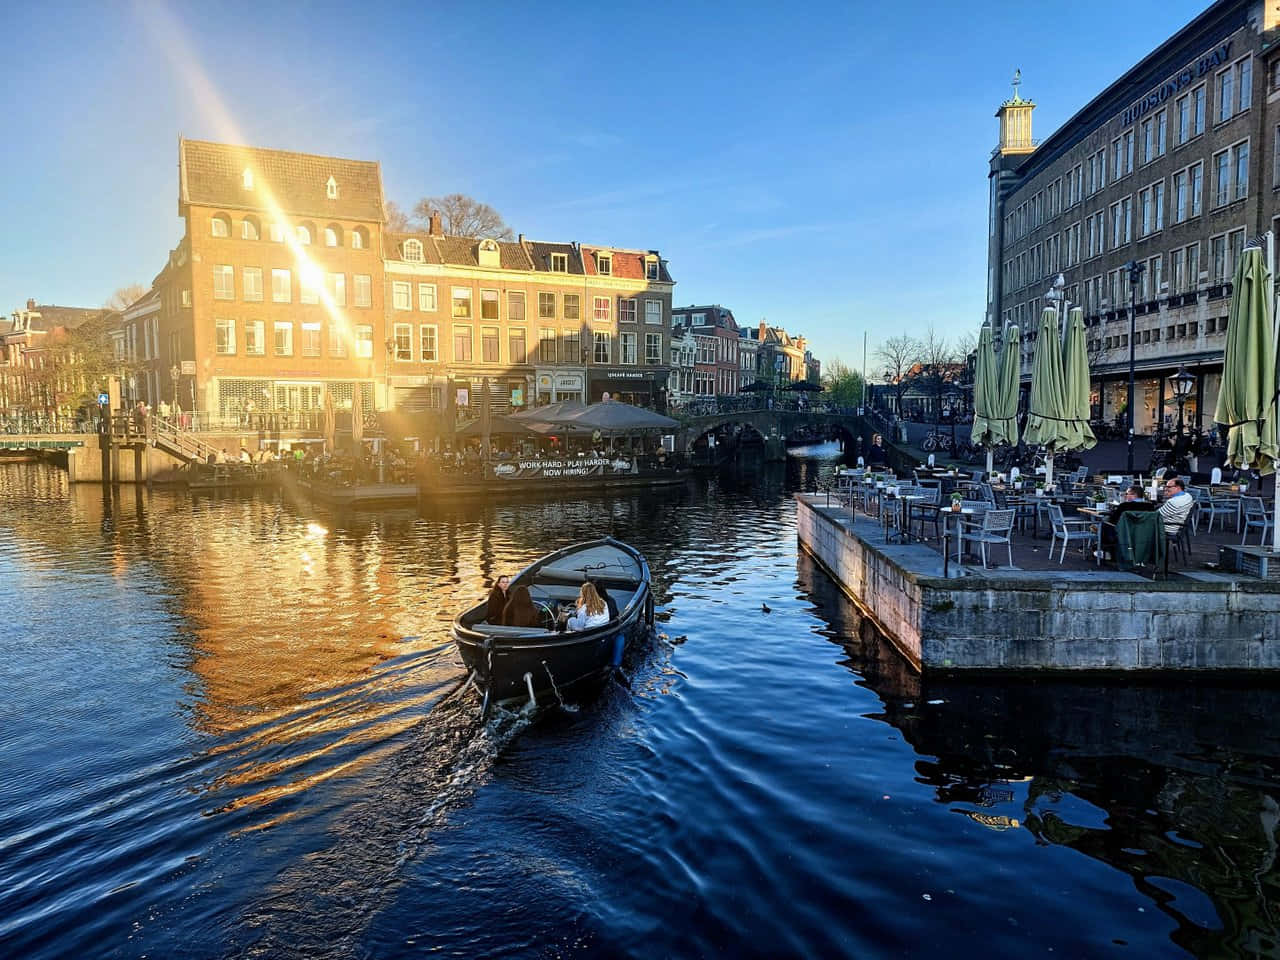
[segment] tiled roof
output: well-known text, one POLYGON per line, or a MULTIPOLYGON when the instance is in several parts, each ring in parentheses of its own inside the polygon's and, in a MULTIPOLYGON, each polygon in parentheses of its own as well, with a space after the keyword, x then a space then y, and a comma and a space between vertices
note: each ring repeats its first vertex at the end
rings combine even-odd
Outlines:
MULTIPOLYGON (((435 264, 447 264, 479 267, 478 252, 479 240, 474 238, 443 236, 434 236, 428 233, 384 233, 384 254, 389 259, 404 260, 403 247, 405 241, 415 239, 421 242, 423 249, 423 262, 435 264)), ((534 265, 526 251, 518 242, 494 241, 498 244, 501 268, 515 270, 533 270, 534 265)))
POLYGON ((379 164, 372 162, 195 140, 179 139, 179 203, 269 211, 268 196, 286 213, 292 215, 382 222, 383 218, 383 198, 379 164), (337 199, 327 197, 327 183, 331 176, 337 185, 337 199), (253 188, 243 188, 243 170, 252 170, 253 188))
POLYGON ((700 324, 695 324, 695 327, 717 327, 733 331, 739 330, 731 310, 718 305, 693 305, 681 307, 673 307, 673 311, 689 315, 691 325, 693 321, 691 316, 695 313, 702 313, 706 315, 706 320, 700 324))
POLYGON ((581 255, 572 243, 556 243, 532 241, 526 241, 525 245, 533 264, 533 269, 541 271, 550 271, 550 253, 564 253, 567 257, 567 274, 583 276, 584 272, 581 255))
MULTIPOLYGON (((622 278, 644 280, 646 276, 645 258, 647 253, 657 258, 657 251, 644 252, 583 245, 581 249, 585 272, 589 275, 597 275, 596 262, 596 254, 603 253, 612 257, 611 275, 622 278)), ((659 258, 658 281, 673 282, 667 270, 665 262, 659 258)))

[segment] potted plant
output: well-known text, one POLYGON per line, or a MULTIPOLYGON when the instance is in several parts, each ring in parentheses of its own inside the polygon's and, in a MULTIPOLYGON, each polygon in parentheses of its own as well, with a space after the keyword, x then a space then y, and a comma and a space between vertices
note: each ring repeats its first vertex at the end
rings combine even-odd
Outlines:
POLYGON ((1045 492, 1045 484, 1043 480, 1039 480, 1035 482, 1035 495, 1038 497, 1043 496, 1045 492))
POLYGON ((954 512, 960 512, 962 509, 962 505, 963 495, 959 492, 953 492, 951 495, 951 510, 954 512))

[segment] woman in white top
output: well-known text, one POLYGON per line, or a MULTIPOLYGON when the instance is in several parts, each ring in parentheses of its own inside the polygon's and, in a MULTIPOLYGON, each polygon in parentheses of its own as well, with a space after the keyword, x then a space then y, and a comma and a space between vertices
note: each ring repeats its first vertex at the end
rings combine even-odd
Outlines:
POLYGON ((589 582, 584 582, 580 590, 576 612, 567 620, 566 629, 570 631, 582 631, 606 624, 610 620, 605 602, 600 597, 594 586, 589 582))

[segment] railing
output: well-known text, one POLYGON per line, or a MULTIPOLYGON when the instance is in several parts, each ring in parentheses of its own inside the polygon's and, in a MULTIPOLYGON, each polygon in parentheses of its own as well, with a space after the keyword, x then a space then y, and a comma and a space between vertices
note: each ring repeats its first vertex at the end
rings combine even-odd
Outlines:
POLYGON ((208 462, 218 454, 218 449, 202 440, 191 432, 182 429, 174 419, 155 417, 148 418, 151 437, 157 446, 176 456, 191 462, 208 462))
POLYGON ((49 417, 41 415, 16 415, 0 419, 0 434, 11 435, 80 434, 90 434, 99 432, 100 422, 96 419, 57 417, 49 417))

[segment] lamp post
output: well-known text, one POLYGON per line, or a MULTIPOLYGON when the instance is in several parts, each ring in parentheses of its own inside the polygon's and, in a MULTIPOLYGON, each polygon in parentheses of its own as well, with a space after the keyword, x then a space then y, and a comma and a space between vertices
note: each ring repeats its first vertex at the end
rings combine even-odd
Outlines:
POLYGON ((1180 366, 1179 372, 1171 378, 1174 397, 1178 405, 1178 425, 1177 436, 1174 446, 1174 459, 1176 468, 1179 459, 1183 442, 1184 418, 1184 407, 1195 385, 1197 377, 1185 370, 1185 366, 1180 366))
POLYGON ((1134 417, 1135 385, 1136 293, 1145 269, 1145 263, 1133 259, 1123 266, 1128 270, 1130 301, 1129 313, 1130 325, 1128 340, 1129 348, 1129 357, 1127 399, 1127 471, 1132 476, 1134 469, 1134 449, 1135 421, 1134 417))
POLYGON ((178 386, 181 370, 177 364, 173 364, 169 371, 172 384, 172 397, 175 407, 178 402, 178 386))

